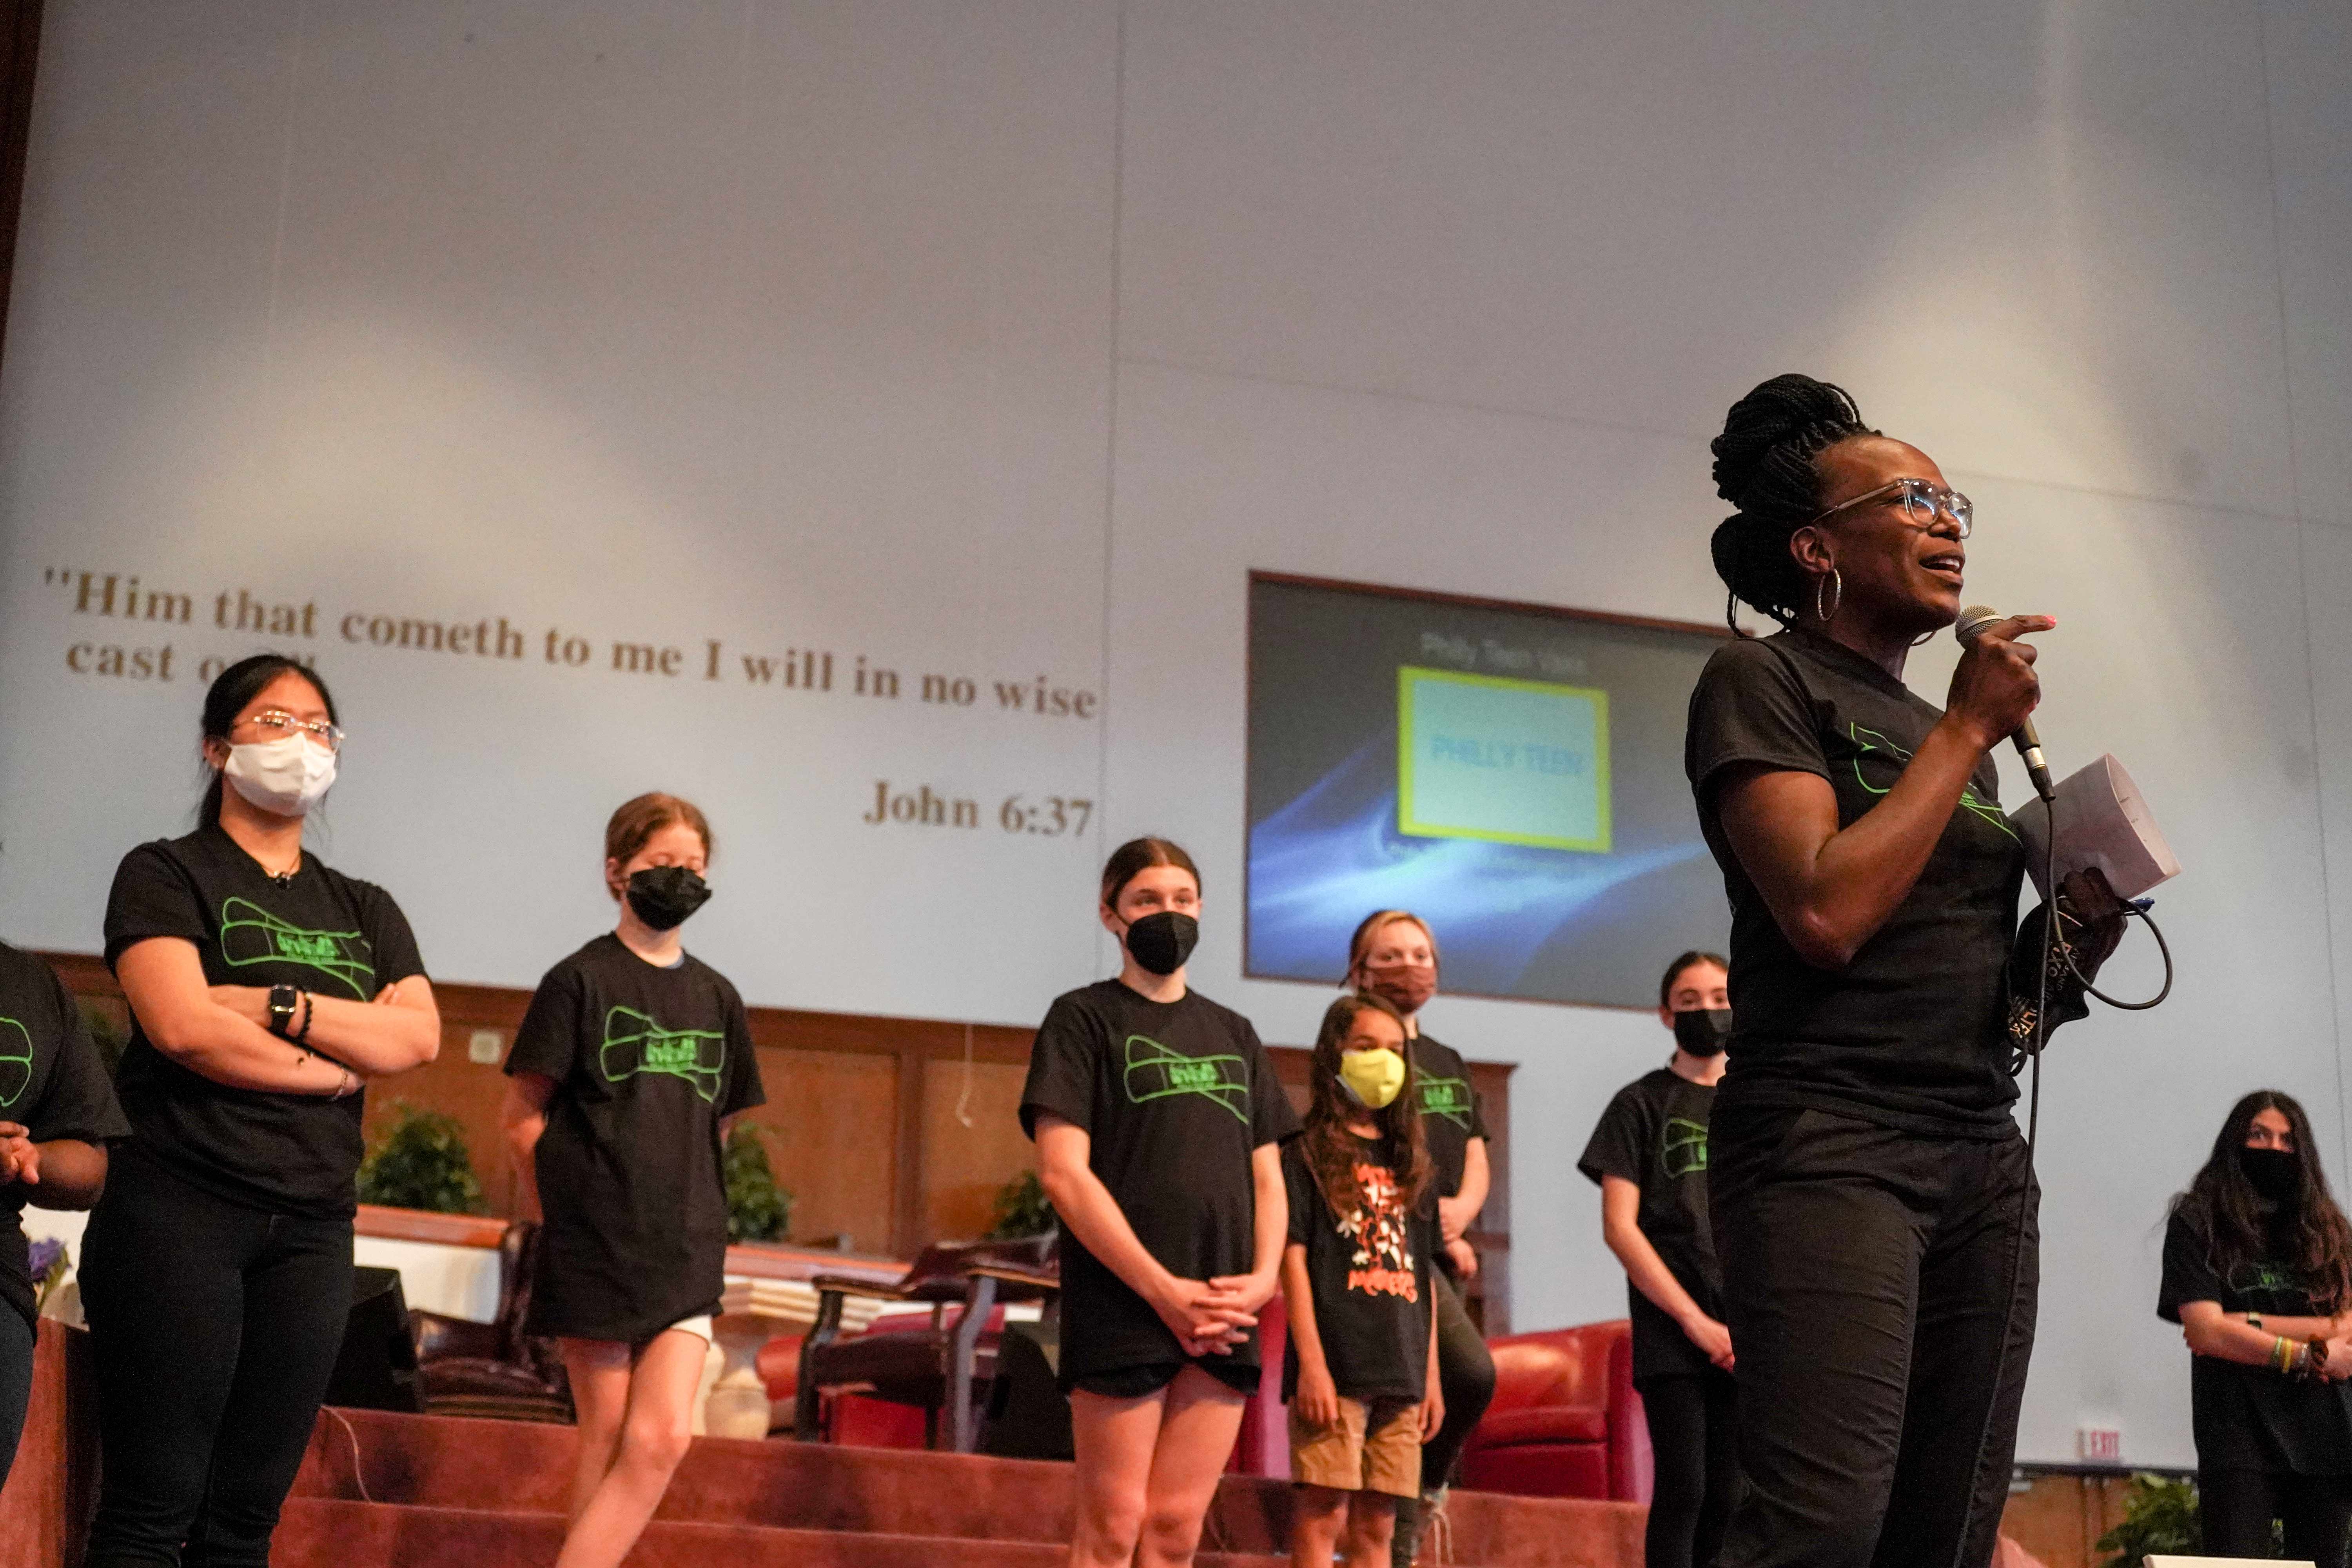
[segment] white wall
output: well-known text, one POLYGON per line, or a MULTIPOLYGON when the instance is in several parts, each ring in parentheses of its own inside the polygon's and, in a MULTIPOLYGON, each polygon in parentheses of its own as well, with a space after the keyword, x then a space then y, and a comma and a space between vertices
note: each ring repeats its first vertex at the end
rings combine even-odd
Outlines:
MULTIPOLYGON (((1239 979, 1244 574, 1254 566, 1709 621, 1707 437, 1748 384, 1798 367, 1846 383, 1875 423, 1924 445, 1981 504, 1971 595, 2054 614, 2044 731, 2062 767, 2113 749, 2134 768, 2189 870, 2160 900, 2182 973, 2160 1013, 2100 1016, 2061 1037, 2044 1079, 2044 1315, 2021 1451, 2066 1458, 2077 1423, 2120 1421, 2131 1459, 2187 1462, 2186 1357, 2151 1311, 2161 1202, 2189 1176, 2231 1096, 2265 1082, 2303 1095, 2345 1172, 2343 1052, 2352 1026, 2352 24, 2340 0, 1780 6, 1339 4, 1208 0, 572 6, 50 0, 0 411, 0 929, 15 941, 90 949, 112 857, 184 814, 194 684, 114 690, 61 668, 80 627, 42 571, 80 562, 415 613, 498 614, 675 643, 863 639, 905 668, 1046 669, 1104 695, 1099 719, 1039 731, 988 716, 740 705, 732 690, 593 689, 540 668, 458 676, 410 654, 321 645, 356 731, 332 853, 394 887, 446 976, 525 984, 597 914, 592 867, 566 874, 604 805, 652 769, 712 798, 731 877, 701 939, 758 1003, 1023 1020, 1107 959, 1084 914, 1092 858, 1132 831, 1169 831, 1202 856, 1212 901, 1197 979, 1279 1039, 1303 1039, 1327 993, 1239 979), (877 777, 1099 797, 1089 844, 897 835, 854 825, 877 777)), ((1535 1327, 1619 1311, 1622 1290, 1571 1160, 1606 1094, 1660 1054, 1653 1021, 1603 1010, 1447 1001, 1432 1026, 1475 1056, 1515 1062, 1514 1315, 1535 1327)), ((1937 696, 1952 656, 1927 648, 1913 680, 1937 696)), ((193 653, 243 651, 197 626, 193 653)))

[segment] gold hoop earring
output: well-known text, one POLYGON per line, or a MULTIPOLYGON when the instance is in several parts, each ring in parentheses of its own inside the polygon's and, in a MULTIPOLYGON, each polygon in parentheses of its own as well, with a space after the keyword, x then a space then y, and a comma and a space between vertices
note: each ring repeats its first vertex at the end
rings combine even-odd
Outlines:
POLYGON ((1842 604, 1843 586, 1841 575, 1833 566, 1832 572, 1816 581, 1816 618, 1824 625, 1828 624, 1842 604), (1822 592, 1823 588, 1835 588, 1829 608, 1823 608, 1822 592))

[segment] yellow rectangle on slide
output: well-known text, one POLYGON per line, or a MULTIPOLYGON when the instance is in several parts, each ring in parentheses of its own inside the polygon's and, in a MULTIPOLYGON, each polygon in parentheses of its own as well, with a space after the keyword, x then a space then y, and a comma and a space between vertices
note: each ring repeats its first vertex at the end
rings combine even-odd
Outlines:
POLYGON ((1611 849, 1608 695, 1601 689, 1407 666, 1399 669, 1399 831, 1409 836, 1475 839, 1605 854, 1611 849))

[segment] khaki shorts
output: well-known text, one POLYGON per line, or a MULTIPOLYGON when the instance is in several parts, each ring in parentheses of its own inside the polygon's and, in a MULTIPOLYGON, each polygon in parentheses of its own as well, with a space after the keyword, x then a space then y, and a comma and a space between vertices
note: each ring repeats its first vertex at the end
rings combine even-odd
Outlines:
POLYGON ((1293 1479, 1296 1482, 1344 1491, 1370 1490, 1407 1498, 1419 1496, 1421 1463, 1420 1402, 1390 1398, 1366 1402, 1340 1395, 1338 1419, 1328 1426, 1314 1427, 1303 1420, 1295 1403, 1290 1406, 1289 1427, 1293 1479))

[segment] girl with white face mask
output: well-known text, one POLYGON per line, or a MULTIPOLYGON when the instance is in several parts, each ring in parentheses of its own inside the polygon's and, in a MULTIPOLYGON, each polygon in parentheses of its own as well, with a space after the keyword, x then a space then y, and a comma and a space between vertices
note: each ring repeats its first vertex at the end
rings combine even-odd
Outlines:
POLYGON ((350 1302, 363 1084, 431 1060, 438 1050, 439 1017, 407 921, 385 891, 332 870, 302 848, 303 820, 333 780, 342 734, 323 680, 293 658, 260 654, 228 667, 206 693, 202 753, 213 774, 194 834, 140 846, 122 860, 108 903, 105 953, 131 1007, 132 1032, 118 1073, 117 1092, 136 1135, 119 1148, 87 1234, 81 1279, 97 1356, 103 1489, 87 1560, 92 1565, 182 1560, 262 1565, 342 1340, 350 1302))

